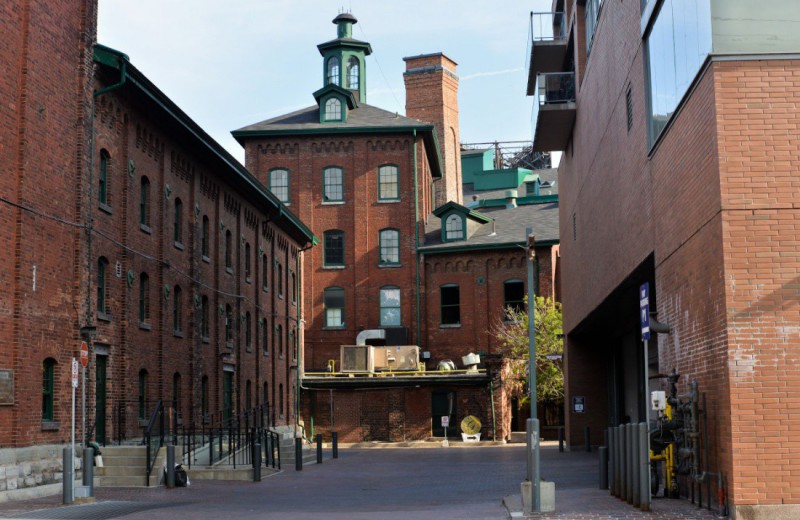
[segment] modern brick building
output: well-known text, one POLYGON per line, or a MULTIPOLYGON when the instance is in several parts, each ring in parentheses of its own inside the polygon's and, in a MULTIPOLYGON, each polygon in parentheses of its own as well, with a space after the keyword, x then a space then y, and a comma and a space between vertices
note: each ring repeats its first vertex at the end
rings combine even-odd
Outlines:
POLYGON ((295 422, 298 349, 302 341, 302 252, 316 240, 307 227, 140 72, 124 54, 96 44, 96 0, 62 0, 44 3, 13 1, 3 4, 0 89, 4 102, 0 111, 0 214, 3 249, 0 253, 0 446, 4 463, 0 489, 12 498, 17 488, 51 484, 60 478, 60 445, 70 440, 70 366, 83 338, 89 341, 86 431, 78 417, 78 443, 85 437, 102 442, 139 435, 157 400, 176 401, 179 422, 201 425, 204 418, 220 419, 269 401, 274 425, 295 422))
POLYGON ((680 375, 679 392, 686 392, 694 379, 707 399, 708 428, 701 435, 713 455, 702 463, 702 470, 722 475, 732 514, 740 518, 786 518, 800 515, 799 411, 800 316, 797 309, 800 250, 797 237, 800 112, 800 26, 796 1, 758 3, 741 0, 648 0, 629 2, 555 0, 552 13, 534 14, 528 95, 534 95, 534 149, 564 151, 559 171, 561 240, 567 398, 585 397, 584 414, 568 408, 567 423, 570 444, 580 444, 585 426, 590 426, 594 444, 600 443, 603 428, 646 418, 647 401, 644 397, 644 353, 640 336, 638 286, 648 281, 650 310, 671 329, 650 342, 648 371, 651 389, 663 389, 661 376, 675 369, 680 375))
POLYGON ((372 51, 368 43, 351 38, 355 17, 347 13, 336 16, 337 38, 317 46, 322 58, 322 87, 313 93, 316 103, 304 109, 241 128, 232 133, 246 149, 246 166, 322 238, 323 247, 316 248, 306 257, 304 274, 305 326, 303 418, 307 427, 337 431, 343 441, 422 439, 443 434, 441 415, 452 416, 451 434, 459 435, 458 423, 469 413, 481 418, 484 437, 504 438, 509 434, 510 413, 499 376, 502 361, 488 330, 502 315, 505 282, 513 282, 511 289, 524 293, 526 285, 525 228, 543 219, 539 268, 542 290, 553 291, 557 240, 557 201, 531 198, 517 208, 515 191, 510 207, 470 209, 464 205, 458 122, 456 62, 440 53, 405 58, 406 117, 366 104, 366 58, 372 51), (378 330, 386 336, 371 342, 390 346, 419 345, 428 372, 415 378, 325 378, 323 373, 341 371, 340 346, 356 344, 357 336, 378 330), (481 351, 487 371, 480 374, 446 374, 434 372, 440 361, 451 359, 460 367, 462 355, 481 351), (443 233, 441 219, 451 222, 443 233))

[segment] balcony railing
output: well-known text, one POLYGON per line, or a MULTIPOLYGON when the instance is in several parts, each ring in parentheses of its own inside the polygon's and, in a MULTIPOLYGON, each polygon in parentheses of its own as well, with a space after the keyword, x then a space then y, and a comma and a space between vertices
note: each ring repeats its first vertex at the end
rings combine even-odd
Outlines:
POLYGON ((543 73, 538 75, 536 88, 538 104, 543 105, 555 103, 566 103, 575 101, 575 87, 574 72, 567 72, 565 73, 543 73))
POLYGON ((562 151, 568 141, 575 118, 575 83, 574 72, 567 72, 563 73, 539 73, 536 78, 535 97, 532 113, 532 131, 535 151, 562 151))
POLYGON ((566 39, 566 18, 564 12, 553 12, 535 13, 531 12, 531 31, 533 41, 543 41, 562 40, 566 39))

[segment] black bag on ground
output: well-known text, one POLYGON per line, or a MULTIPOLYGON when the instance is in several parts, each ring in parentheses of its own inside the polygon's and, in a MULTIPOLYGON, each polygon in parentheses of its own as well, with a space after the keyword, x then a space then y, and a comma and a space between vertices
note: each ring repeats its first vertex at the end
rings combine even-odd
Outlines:
POLYGON ((186 487, 188 483, 188 475, 186 471, 181 464, 177 464, 175 468, 175 487, 186 487))

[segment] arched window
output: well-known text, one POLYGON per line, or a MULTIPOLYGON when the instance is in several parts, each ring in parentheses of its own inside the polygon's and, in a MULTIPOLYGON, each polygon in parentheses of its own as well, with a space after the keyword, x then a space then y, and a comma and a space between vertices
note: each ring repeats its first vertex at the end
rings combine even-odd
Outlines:
POLYGON ((104 205, 108 205, 109 199, 108 195, 109 193, 109 178, 110 156, 107 150, 104 149, 100 151, 100 157, 98 195, 98 202, 104 205))
POLYGON ((515 312, 524 312, 526 307, 524 301, 525 293, 524 281, 519 280, 508 280, 504 282, 504 310, 509 309, 509 308, 515 312))
POLYGON ((148 322, 150 317, 150 308, 149 285, 149 276, 145 273, 141 273, 139 287, 139 321, 143 324, 148 322))
POLYGON ((332 202, 343 201, 343 172, 342 168, 336 167, 328 167, 323 170, 323 202, 332 202))
POLYGON ((245 278, 247 282, 251 282, 251 248, 249 242, 245 242, 245 257, 244 261, 245 267, 245 278))
POLYGON ((342 117, 342 108, 341 101, 337 98, 332 97, 327 100, 325 104, 325 121, 341 121, 342 117))
POLYGON ((284 396, 283 385, 281 382, 279 385, 279 413, 281 418, 285 417, 284 416, 285 410, 284 396))
POLYGON ((326 266, 344 266, 344 232, 340 230, 329 230, 324 232, 323 265, 326 266))
POLYGON ((293 328, 288 329, 288 334, 287 349, 288 347, 293 354, 293 352, 295 339, 295 332, 293 328))
POLYGON ((456 325, 460 324, 460 290, 458 285, 454 284, 448 284, 440 286, 441 325, 456 325))
POLYGON ((150 182, 147 177, 143 176, 140 181, 140 217, 139 221, 141 226, 150 227, 150 182))
POLYGON ((380 311, 380 326, 401 326, 401 311, 400 307, 401 301, 401 295, 400 288, 395 286, 387 286, 380 289, 379 301, 380 311))
POLYGON ((293 340, 292 345, 292 359, 296 361, 298 359, 299 343, 299 335, 296 329, 293 329, 293 333, 292 336, 293 340))
POLYGON ((344 289, 340 287, 329 287, 324 290, 324 297, 325 327, 330 328, 344 328, 345 324, 345 302, 344 298, 345 296, 344 289))
POLYGON ((108 261, 105 257, 101 257, 98 259, 97 282, 97 310, 98 314, 106 315, 108 312, 108 301, 107 297, 108 293, 107 283, 108 275, 108 261))
POLYGON ((202 255, 203 257, 208 258, 209 256, 209 221, 208 217, 204 214, 202 221, 201 247, 202 255))
POLYGON ((327 84, 340 85, 340 63, 338 57, 332 57, 328 59, 327 68, 327 84))
POLYGON ((225 265, 227 269, 232 269, 233 265, 232 262, 233 258, 232 248, 233 250, 232 241, 232 233, 228 229, 225 235, 225 265))
POLYGON ((450 214, 445 221, 445 238, 447 241, 456 240, 464 240, 464 218, 459 214, 450 214))
POLYGON ((276 276, 277 293, 279 298, 283 298, 283 271, 282 266, 279 262, 276 267, 277 271, 276 276))
POLYGON ((269 178, 269 189, 282 203, 289 203, 289 172, 285 169, 275 169, 270 171, 269 178))
POLYGON ((183 225, 182 202, 180 198, 176 198, 174 204, 174 223, 173 238, 175 243, 182 243, 182 229, 183 225))
POLYGON ((266 254, 262 254, 262 260, 261 269, 262 267, 261 276, 262 288, 265 292, 268 290, 269 274, 269 267, 268 258, 266 254))
POLYGON ((182 291, 180 286, 175 286, 173 293, 173 330, 176 334, 182 332, 182 324, 183 304, 182 291))
POLYGON ((233 342, 233 314, 232 309, 230 305, 226 305, 225 310, 225 336, 226 342, 233 342))
POLYGON ((394 265, 399 264, 399 231, 395 229, 385 229, 380 231, 379 236, 379 265, 394 265))
POLYGON ((246 351, 250 352, 252 349, 252 334, 251 315, 248 311, 245 316, 245 343, 246 351))
POLYGON ((297 277, 295 272, 291 272, 291 289, 292 303, 295 304, 297 303, 298 293, 297 281, 297 277))
POLYGON ((379 167, 378 174, 379 196, 379 200, 394 200, 399 199, 399 178, 397 165, 385 165, 379 167))
POLYGON ((142 369, 139 371, 138 382, 138 416, 139 420, 147 420, 147 376, 148 374, 146 369, 142 369))
POLYGON ((209 309, 209 303, 208 296, 204 295, 201 298, 201 335, 203 339, 208 340, 209 336, 209 322, 210 318, 209 309))
POLYGON ((275 332, 275 339, 274 343, 277 345, 276 347, 279 357, 283 357, 283 339, 282 334, 283 332, 281 324, 276 325, 275 332))
POLYGON ((351 56, 347 62, 347 88, 355 90, 359 89, 359 61, 357 57, 351 56))
POLYGON ((42 392, 42 421, 54 421, 54 381, 56 361, 52 358, 48 358, 43 361, 42 392))
POLYGON ((201 380, 201 416, 204 422, 208 414, 209 408, 209 380, 208 376, 204 375, 201 380))

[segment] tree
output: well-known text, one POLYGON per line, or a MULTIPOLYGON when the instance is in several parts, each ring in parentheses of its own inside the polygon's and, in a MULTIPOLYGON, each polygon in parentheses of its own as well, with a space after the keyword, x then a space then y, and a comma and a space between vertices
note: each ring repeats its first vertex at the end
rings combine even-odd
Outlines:
MULTIPOLYGON (((562 330, 562 317, 561 304, 549 298, 536 297, 534 309, 536 357, 535 361, 537 382, 537 402, 563 399, 564 393, 561 357, 554 357, 563 355, 562 330)), ((510 396, 521 398, 522 402, 527 401, 527 390, 529 355, 529 325, 526 296, 525 306, 518 310, 511 307, 506 308, 504 316, 494 327, 492 333, 498 341, 506 361, 505 367, 504 383, 510 396)))

